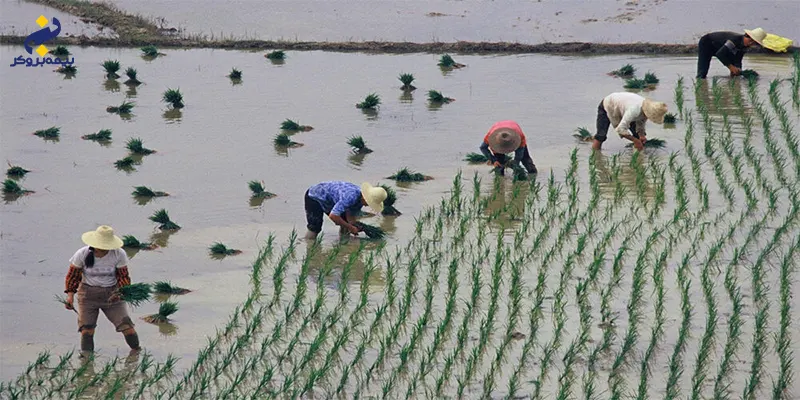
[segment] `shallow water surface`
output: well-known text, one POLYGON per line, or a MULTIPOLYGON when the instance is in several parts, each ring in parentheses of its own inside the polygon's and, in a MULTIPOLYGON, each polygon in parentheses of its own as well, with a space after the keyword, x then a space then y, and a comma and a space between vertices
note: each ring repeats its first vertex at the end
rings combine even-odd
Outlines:
POLYGON ((0 34, 11 35, 26 35, 41 29, 35 21, 41 14, 49 19, 56 18, 62 23, 59 36, 79 36, 84 35, 88 37, 117 37, 111 30, 97 25, 84 22, 78 17, 59 11, 49 7, 20 0, 0 0, 0 34))

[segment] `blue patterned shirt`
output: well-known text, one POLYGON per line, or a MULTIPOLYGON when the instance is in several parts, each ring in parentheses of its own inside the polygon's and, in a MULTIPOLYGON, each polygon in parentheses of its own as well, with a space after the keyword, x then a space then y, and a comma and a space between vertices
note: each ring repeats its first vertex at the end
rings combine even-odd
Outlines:
POLYGON ((319 202, 323 210, 327 214, 333 214, 341 217, 348 209, 352 212, 358 211, 362 208, 361 195, 361 191, 360 187, 350 182, 336 181, 328 181, 319 183, 310 187, 308 191, 309 197, 319 202))

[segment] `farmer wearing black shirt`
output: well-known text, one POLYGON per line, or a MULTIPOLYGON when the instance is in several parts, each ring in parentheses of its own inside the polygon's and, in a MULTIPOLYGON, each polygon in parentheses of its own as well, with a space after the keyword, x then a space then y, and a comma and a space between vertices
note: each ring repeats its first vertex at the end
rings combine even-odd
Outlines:
POLYGON ((757 28, 753 30, 745 30, 744 34, 733 32, 722 31, 709 33, 701 37, 698 44, 698 52, 697 79, 705 79, 707 75, 712 57, 716 57, 719 61, 729 69, 732 77, 741 74, 743 56, 747 49, 755 43, 761 45, 767 34, 762 28, 757 28))

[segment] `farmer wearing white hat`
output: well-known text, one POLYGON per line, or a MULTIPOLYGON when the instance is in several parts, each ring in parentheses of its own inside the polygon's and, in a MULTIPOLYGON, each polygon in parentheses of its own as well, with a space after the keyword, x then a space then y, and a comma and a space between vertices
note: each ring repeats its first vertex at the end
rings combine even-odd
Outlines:
POLYGON ((340 227, 342 233, 348 232, 356 236, 362 230, 354 225, 355 217, 363 206, 367 205, 377 213, 381 213, 384 207, 383 203, 387 196, 386 192, 383 188, 374 186, 366 182, 359 186, 349 182, 339 181, 326 181, 312 186, 306 191, 304 201, 308 232, 305 238, 314 240, 321 231, 323 222, 323 214, 328 215, 331 220, 340 227))
POLYGON ((126 342, 135 353, 140 350, 139 339, 127 309, 126 303, 116 293, 117 288, 132 284, 127 268, 128 258, 122 247, 123 243, 110 226, 103 225, 92 231, 86 232, 80 237, 86 245, 78 250, 70 260, 70 266, 65 281, 67 298, 65 308, 74 309, 74 293, 78 293, 78 330, 81 334, 81 352, 85 355, 94 351, 94 335, 98 317, 101 310, 109 321, 113 323, 117 332, 123 333, 126 342))
POLYGON ((758 28, 751 30, 744 30, 744 34, 735 32, 723 31, 708 33, 701 37, 698 44, 697 79, 706 79, 712 57, 716 57, 719 61, 729 69, 731 77, 741 74, 743 56, 748 48, 757 43, 762 46, 767 34, 762 28, 758 28))
POLYGON ((514 162, 520 163, 524 166, 528 173, 537 173, 536 167, 529 153, 527 146, 526 138, 520 126, 512 120, 497 121, 489 130, 485 136, 481 145, 480 150, 488 160, 488 165, 492 165, 496 168, 496 172, 502 176, 504 173, 507 153, 514 153, 514 162))
POLYGON ((596 126, 597 132, 593 141, 594 150, 600 150, 604 141, 606 141, 608 128, 611 124, 619 136, 631 141, 637 150, 642 150, 646 139, 645 123, 649 120, 661 125, 667 110, 667 105, 662 102, 653 101, 634 93, 626 92, 616 92, 610 94, 603 99, 598 106, 596 126))

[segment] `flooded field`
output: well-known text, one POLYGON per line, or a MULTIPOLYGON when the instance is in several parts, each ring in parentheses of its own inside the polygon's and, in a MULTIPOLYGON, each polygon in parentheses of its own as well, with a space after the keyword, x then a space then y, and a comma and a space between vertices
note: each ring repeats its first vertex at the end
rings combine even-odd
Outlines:
POLYGON ((49 18, 57 18, 62 24, 60 36, 77 36, 84 35, 90 37, 117 37, 114 33, 97 25, 84 22, 79 18, 52 8, 20 0, 0 0, 0 34, 11 35, 27 35, 41 28, 33 22, 41 15, 45 15, 49 18))
MULTIPOLYGON (((798 236, 798 69, 789 58, 746 56, 744 65, 762 74, 757 83, 728 79, 715 63, 711 75, 721 77, 693 88, 694 57, 454 56, 468 67, 443 72, 435 55, 370 55, 288 51, 285 63, 270 62, 261 51, 170 50, 150 61, 135 49, 70 48, 79 72, 69 79, 47 68, 1 68, 2 159, 31 171, 18 184, 35 193, 3 199, 0 244, 3 396, 69 391, 84 399, 111 392, 132 398, 317 397, 483 397, 579 398, 723 396, 795 398, 792 364, 799 350, 791 322, 798 236), (78 346, 75 315, 51 298, 62 291, 69 258, 81 245, 80 233, 110 223, 119 233, 158 243, 159 249, 131 253, 130 272, 135 283, 168 280, 193 292, 172 298, 180 307, 170 325, 152 325, 138 319, 158 310, 154 301, 132 310, 146 354, 126 361, 127 347, 108 322, 98 322, 96 361, 83 365, 75 355, 59 358, 78 346), (385 243, 339 238, 335 226, 326 220, 320 246, 291 237, 304 234, 303 193, 311 184, 330 179, 386 183, 397 188, 400 217, 366 217, 390 233, 385 243), (571 136, 580 125, 593 129, 598 102, 608 93, 623 90, 624 81, 605 74, 628 63, 661 79, 645 96, 667 102, 679 118, 675 126, 648 125, 648 139, 665 139, 666 147, 635 155, 613 133, 598 156, 571 136), (529 181, 496 180, 486 165, 468 165, 462 158, 475 151, 493 121, 513 118, 524 128, 539 175, 529 181), (138 70, 138 88, 105 78, 102 62, 115 59, 138 70), (304 146, 285 150, 272 144, 286 118, 314 128, 291 136, 304 146), (157 152, 143 157, 127 172, 113 165, 127 155, 126 140, 137 137, 157 152), (384 178, 406 166, 435 178, 429 182, 398 185, 384 178), (163 207, 182 230, 163 235, 147 217, 163 207), (166 89, 181 89, 186 108, 171 111, 161 98, 166 89), (251 202, 248 181, 259 180, 277 197, 251 202), (207 250, 216 240, 244 253, 214 260, 207 250), (134 185, 170 193, 147 202, 130 196, 134 185), (360 134, 374 152, 354 157, 346 140, 360 134), (365 112, 353 106, 373 92, 382 100, 378 112, 365 112), (403 72, 414 74, 416 91, 404 94, 396 77, 403 72), (456 100, 436 107, 426 99, 431 88, 456 100), (80 136, 111 129, 111 143, 97 144, 80 136), (61 128, 58 140, 43 140, 32 132, 54 126, 61 128), (136 102, 130 116, 105 111, 127 100, 136 102), (233 67, 244 72, 240 83, 226 77, 233 67)), ((11 62, 21 49, 3 45, 0 58, 11 62)))

